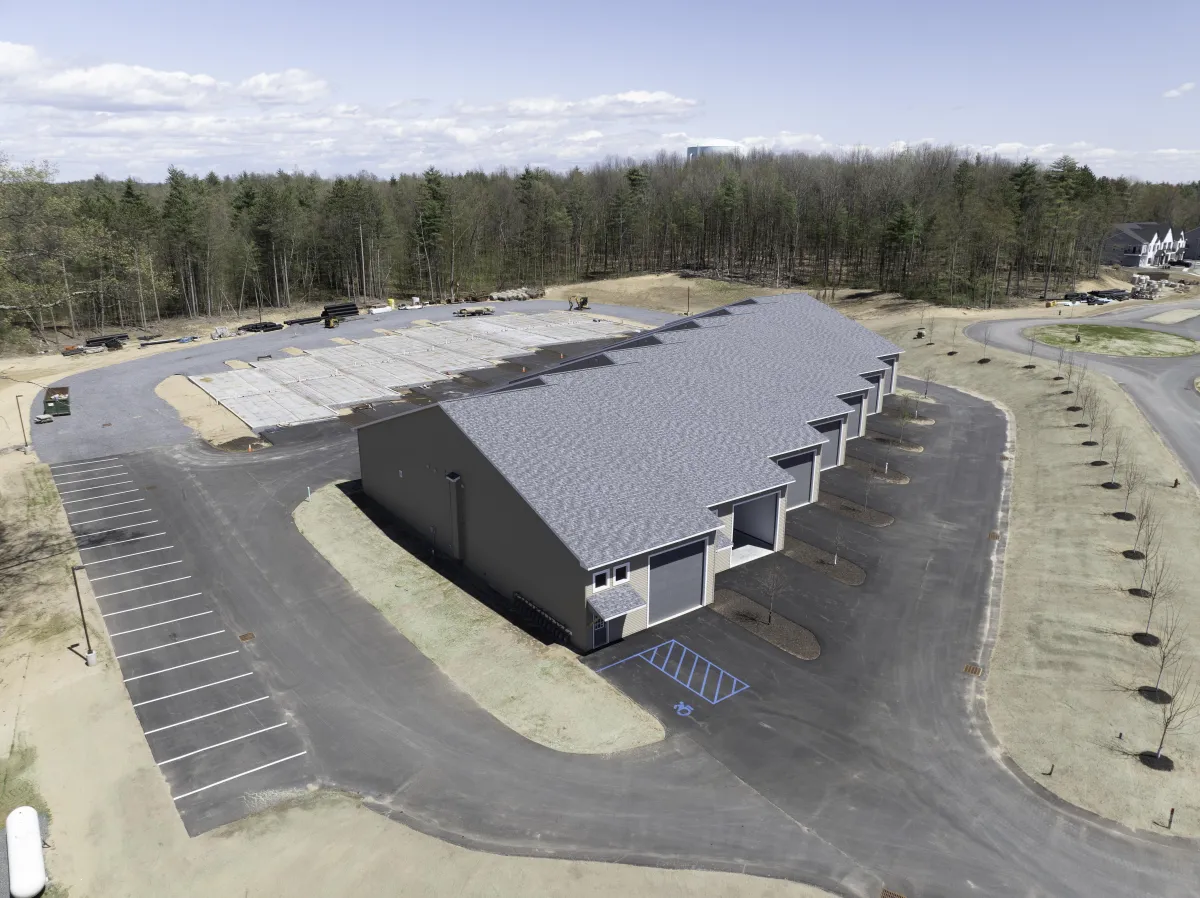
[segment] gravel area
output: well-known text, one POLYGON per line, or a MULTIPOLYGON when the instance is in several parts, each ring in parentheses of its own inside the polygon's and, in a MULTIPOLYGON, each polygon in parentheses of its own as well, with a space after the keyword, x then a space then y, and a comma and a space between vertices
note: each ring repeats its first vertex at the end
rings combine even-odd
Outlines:
POLYGON ((730 589, 717 589, 711 610, 784 651, 802 660, 810 661, 820 657, 821 649, 816 636, 809 630, 776 612, 771 615, 768 624, 768 609, 738 592, 730 589))
POLYGON ((866 574, 862 568, 840 555, 835 565, 833 555, 812 545, 787 535, 785 542, 784 554, 814 570, 822 573, 839 582, 849 586, 858 586, 865 582, 866 574))

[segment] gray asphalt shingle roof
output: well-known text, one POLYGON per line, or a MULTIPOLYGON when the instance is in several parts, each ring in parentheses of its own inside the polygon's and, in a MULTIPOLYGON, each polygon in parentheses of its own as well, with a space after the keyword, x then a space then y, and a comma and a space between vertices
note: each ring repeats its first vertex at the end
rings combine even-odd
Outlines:
POLYGON ((820 442, 820 436, 806 422, 846 414, 849 407, 836 396, 868 388, 861 374, 885 369, 880 357, 899 355, 900 348, 805 294, 791 294, 725 307, 729 314, 708 314, 691 318, 699 326, 655 331, 662 345, 610 349, 603 353, 613 364, 557 373, 552 369, 539 374, 545 385, 476 395, 442 403, 442 409, 505 477, 587 569, 591 569, 720 527, 710 506, 794 482, 770 457, 820 442))
POLYGON ((588 599, 588 604, 598 616, 607 621, 620 617, 646 605, 646 600, 631 586, 626 584, 605 588, 593 593, 588 599))

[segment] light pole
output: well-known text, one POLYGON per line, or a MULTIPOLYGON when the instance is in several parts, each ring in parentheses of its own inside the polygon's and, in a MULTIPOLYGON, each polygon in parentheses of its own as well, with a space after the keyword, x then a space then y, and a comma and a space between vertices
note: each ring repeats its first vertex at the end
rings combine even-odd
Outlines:
POLYGON ((23 397, 23 395, 16 395, 16 402, 22 435, 23 446, 22 448, 26 453, 28 449, 28 440, 26 435, 26 431, 24 427, 24 420, 21 411, 20 401, 23 397))
POLYGON ((84 566, 77 564, 72 567, 73 578, 81 620, 85 637, 85 642, 87 650, 86 657, 86 664, 93 667, 96 663, 96 654, 91 645, 90 640, 90 636, 82 603, 81 595, 78 582, 78 572, 84 570, 84 566))

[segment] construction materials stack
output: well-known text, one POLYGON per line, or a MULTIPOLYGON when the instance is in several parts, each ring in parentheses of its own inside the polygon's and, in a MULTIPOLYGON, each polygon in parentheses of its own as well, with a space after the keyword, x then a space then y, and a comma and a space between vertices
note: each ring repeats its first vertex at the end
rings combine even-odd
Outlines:
POLYGON ((1163 281, 1153 280, 1148 275, 1134 274, 1132 278, 1132 289, 1131 294, 1133 298, 1151 300, 1157 299, 1161 294, 1165 285, 1163 281))
POLYGON ((541 297, 545 295, 544 289, 538 288, 521 287, 513 289, 494 292, 488 295, 489 301, 522 301, 541 297))

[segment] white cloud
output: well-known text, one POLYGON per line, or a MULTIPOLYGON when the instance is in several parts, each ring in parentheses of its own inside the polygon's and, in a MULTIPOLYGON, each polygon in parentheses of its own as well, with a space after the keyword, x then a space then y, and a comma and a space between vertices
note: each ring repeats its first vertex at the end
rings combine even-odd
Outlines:
POLYGON ((211 99, 221 85, 211 76, 156 70, 141 66, 109 63, 88 68, 70 68, 40 76, 17 80, 17 94, 30 102, 70 108, 97 109, 125 109, 143 107, 162 109, 184 109, 197 106, 211 99))
POLYGON ((35 48, 31 46, 0 41, 0 78, 10 77, 31 71, 38 66, 38 56, 35 48))
POLYGON ((1162 96, 1165 98, 1178 98, 1191 91, 1196 87, 1195 82, 1186 82, 1176 87, 1165 91, 1162 96))
POLYGON ((326 81, 305 70, 294 68, 275 73, 260 73, 246 79, 239 84, 237 90, 239 94, 264 103, 287 104, 301 104, 310 102, 326 95, 329 89, 326 81))
MULTIPOLYGON (((659 118, 684 116, 693 113, 699 105, 696 100, 679 97, 664 91, 633 90, 615 94, 600 95, 576 101, 568 101, 547 97, 514 99, 503 106, 509 116, 607 119, 620 118, 659 118)), ((477 111, 490 108, 485 106, 477 111)))

